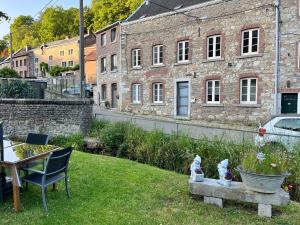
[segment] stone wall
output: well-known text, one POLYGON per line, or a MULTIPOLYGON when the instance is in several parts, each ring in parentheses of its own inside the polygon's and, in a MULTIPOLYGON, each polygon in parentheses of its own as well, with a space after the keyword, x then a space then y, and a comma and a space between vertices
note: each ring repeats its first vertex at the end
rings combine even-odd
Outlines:
POLYGON ((78 133, 86 134, 90 126, 92 118, 92 101, 86 100, 50 100, 18 100, 2 99, 0 102, 0 121, 4 121, 4 129, 6 134, 17 137, 25 137, 29 132, 33 132, 49 134, 50 136, 63 135, 78 133))
MULTIPOLYGON (((122 24, 124 36, 122 46, 123 74, 122 81, 126 81, 123 96, 123 110, 139 114, 159 115, 173 118, 176 113, 176 102, 175 93, 177 80, 186 80, 190 83, 189 115, 186 119, 195 119, 228 122, 241 122, 247 124, 252 124, 267 120, 273 112, 274 95, 275 23, 275 12, 272 0, 255 1, 251 3, 247 0, 234 0, 230 1, 213 1, 190 9, 185 13, 205 19, 197 21, 193 18, 180 14, 172 13, 122 24), (241 56, 241 34, 244 29, 259 28, 259 53, 254 55, 241 56), (257 104, 241 104, 240 97, 240 81, 244 78, 256 78, 258 83, 257 88, 257 104), (206 56, 207 36, 218 34, 222 36, 222 57, 218 60, 208 60, 206 56), (221 86, 221 99, 220 104, 206 104, 206 80, 220 80, 221 86), (179 64, 176 59, 177 43, 181 40, 190 40, 190 62, 179 64), (151 99, 152 93, 151 85, 155 82, 161 82, 164 86, 164 104, 154 104, 151 99), (155 68, 152 64, 152 47, 158 44, 164 45, 164 65, 155 68), (133 48, 142 48, 142 67, 138 69, 132 69, 128 61, 131 57, 130 53, 133 48), (131 87, 132 83, 140 83, 143 87, 141 104, 132 104, 130 99, 131 93, 131 87)), ((299 29, 299 20, 296 14, 296 0, 289 0, 284 6, 291 4, 283 11, 288 14, 282 17, 292 21, 285 26, 291 26, 290 33, 297 25, 299 29)), ((295 59, 294 54, 286 62, 293 74, 299 74, 295 70, 295 59)), ((283 46, 288 45, 288 40, 283 46)), ((294 48, 294 44, 288 48, 294 48)))

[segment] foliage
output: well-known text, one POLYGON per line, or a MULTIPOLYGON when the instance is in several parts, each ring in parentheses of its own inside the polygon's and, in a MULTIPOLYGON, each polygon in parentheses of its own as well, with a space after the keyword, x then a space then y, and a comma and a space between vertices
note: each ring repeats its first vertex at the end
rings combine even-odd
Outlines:
POLYGON ((79 134, 75 134, 67 136, 61 135, 57 136, 53 138, 50 142, 51 144, 62 147, 67 147, 74 146, 74 149, 78 151, 84 151, 84 140, 83 135, 79 134))
POLYGON ((89 136, 95 138, 100 137, 101 132, 104 127, 108 125, 108 122, 104 120, 102 120, 94 119, 92 122, 91 127, 89 132, 89 136))
POLYGON ((7 83, 1 84, 0 87, 0 97, 3 98, 13 98, 20 99, 35 98, 36 96, 36 92, 31 85, 30 86, 27 82, 23 82, 20 80, 12 80, 7 83))
POLYGON ((0 78, 20 78, 19 74, 18 73, 18 72, 13 69, 7 67, 3 67, 5 68, 0 69, 0 78))
POLYGON ((98 0, 93 0, 92 3, 91 8, 94 15, 93 24, 93 29, 96 30, 100 29, 112 23, 122 20, 126 19, 132 12, 136 10, 136 8, 144 1, 142 0, 108 0, 104 1, 98 0))
POLYGON ((42 71, 44 77, 46 74, 46 72, 49 72, 49 65, 47 63, 43 62, 41 62, 40 65, 40 71, 42 71))
POLYGON ((2 11, 0 11, 0 23, 2 19, 9 20, 9 18, 6 13, 5 13, 2 11))
POLYGON ((247 171, 259 174, 270 175, 280 175, 286 173, 288 169, 288 156, 286 152, 287 151, 264 151, 261 148, 262 152, 258 152, 254 150, 247 152, 242 160, 242 168, 247 171))
POLYGON ((57 224, 66 225, 76 225, 80 224, 97 225, 154 225, 158 224, 169 225, 193 225, 197 224, 212 225, 230 224, 239 225, 245 224, 250 225, 295 225, 300 223, 300 204, 292 201, 288 206, 274 207, 276 213, 272 219, 257 217, 257 208, 251 204, 242 204, 235 202, 228 202, 225 207, 221 209, 205 204, 199 199, 193 199, 188 193, 188 176, 167 171, 130 161, 105 156, 88 154, 76 151, 72 153, 68 171, 70 182, 71 198, 67 199, 63 182, 59 183, 57 191, 51 191, 49 186, 47 193, 47 202, 49 210, 49 216, 45 216, 42 204, 40 186, 30 185, 28 191, 24 191, 21 196, 22 212, 16 215, 12 207, 12 198, 10 194, 4 203, 0 205, 0 225, 53 225, 57 224))
POLYGON ((52 76, 55 77, 59 75, 64 72, 71 71, 75 71, 79 69, 79 65, 75 65, 74 67, 65 67, 57 66, 58 65, 54 66, 47 72, 52 76))

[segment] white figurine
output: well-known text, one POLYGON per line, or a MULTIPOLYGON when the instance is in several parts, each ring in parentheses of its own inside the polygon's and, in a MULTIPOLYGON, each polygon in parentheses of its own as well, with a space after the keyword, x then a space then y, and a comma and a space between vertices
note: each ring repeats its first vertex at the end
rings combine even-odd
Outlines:
POLYGON ((218 164, 219 180, 220 178, 219 183, 223 185, 224 181, 226 180, 225 178, 228 168, 227 170, 229 163, 228 159, 226 159, 224 160, 218 164))
POLYGON ((190 169, 191 171, 191 178, 193 182, 198 182, 203 181, 204 177, 203 170, 202 172, 201 165, 201 161, 202 161, 200 156, 197 155, 192 164, 191 165, 190 169))

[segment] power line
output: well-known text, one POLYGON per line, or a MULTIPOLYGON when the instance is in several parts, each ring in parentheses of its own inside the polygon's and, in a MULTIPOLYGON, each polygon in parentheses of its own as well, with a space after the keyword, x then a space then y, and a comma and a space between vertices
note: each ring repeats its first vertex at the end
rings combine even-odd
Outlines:
MULTIPOLYGON (((225 14, 219 16, 207 17, 202 17, 192 16, 183 12, 178 12, 177 10, 171 9, 167 7, 160 5, 160 4, 149 1, 150 2, 176 13, 179 13, 189 17, 192 17, 197 20, 201 22, 207 20, 216 19, 230 16, 247 12, 249 12, 263 8, 264 8, 271 6, 275 6, 272 4, 266 4, 248 9, 225 14)), ((174 26, 170 26, 166 28, 156 29, 155 31, 161 31, 171 29, 177 27, 195 22, 196 21, 191 20, 174 26)), ((129 35, 142 34, 149 33, 153 32, 154 30, 150 31, 144 32, 128 33, 125 33, 125 35, 129 35)))
MULTIPOLYGON (((43 12, 45 8, 46 9, 54 0, 50 0, 45 6, 44 4, 44 7, 35 14, 33 18, 35 18, 43 12)), ((56 3, 58 0, 55 2, 56 3)))

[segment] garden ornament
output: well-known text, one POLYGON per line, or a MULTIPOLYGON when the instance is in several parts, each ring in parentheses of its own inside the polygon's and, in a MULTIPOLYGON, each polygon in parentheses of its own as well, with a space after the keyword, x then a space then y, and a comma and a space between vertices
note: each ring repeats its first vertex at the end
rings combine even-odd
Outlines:
POLYGON ((227 180, 225 178, 228 168, 227 170, 229 163, 228 159, 226 159, 222 161, 218 164, 219 179, 220 179, 219 183, 221 184, 225 183, 223 181, 227 180))
POLYGON ((192 164, 191 165, 190 169, 191 171, 191 178, 194 174, 195 175, 197 169, 201 170, 201 157, 197 155, 192 164))

